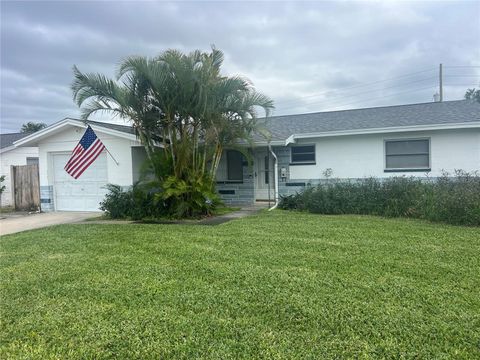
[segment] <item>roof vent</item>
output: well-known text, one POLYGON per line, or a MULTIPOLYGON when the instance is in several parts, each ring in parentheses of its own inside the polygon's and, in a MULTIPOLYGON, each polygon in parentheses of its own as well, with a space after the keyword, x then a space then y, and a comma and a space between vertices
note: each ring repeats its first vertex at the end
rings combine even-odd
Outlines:
POLYGON ((434 103, 435 102, 440 102, 440 95, 437 93, 436 92, 433 96, 434 103))

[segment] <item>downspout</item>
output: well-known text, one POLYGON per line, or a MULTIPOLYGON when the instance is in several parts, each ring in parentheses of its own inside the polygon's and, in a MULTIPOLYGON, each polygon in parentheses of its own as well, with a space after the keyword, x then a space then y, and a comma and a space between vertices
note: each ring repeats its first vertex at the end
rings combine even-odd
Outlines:
POLYGON ((273 157, 275 162, 274 165, 274 196, 275 202, 273 206, 267 211, 270 211, 276 209, 278 205, 279 194, 278 191, 278 160, 276 155, 273 151, 271 146, 269 143, 268 148, 273 157))

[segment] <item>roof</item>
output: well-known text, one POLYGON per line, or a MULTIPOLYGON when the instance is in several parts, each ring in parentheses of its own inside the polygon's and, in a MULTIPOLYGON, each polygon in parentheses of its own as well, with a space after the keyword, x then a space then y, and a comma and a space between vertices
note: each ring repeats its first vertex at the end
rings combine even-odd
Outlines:
POLYGON ((294 115, 274 116, 267 119, 267 127, 271 133, 273 141, 283 141, 296 134, 332 133, 358 130, 385 129, 391 128, 456 124, 463 123, 480 123, 480 103, 467 100, 459 100, 457 101, 435 102, 405 105, 392 106, 358 109, 327 112, 322 112, 294 115))
POLYGON ((103 127, 109 129, 118 131, 123 132, 129 134, 135 134, 134 130, 132 126, 115 124, 96 121, 90 120, 85 120, 87 121, 76 119, 70 118, 71 120, 75 120, 84 122, 91 125, 103 127))
MULTIPOLYGON (((266 118, 266 128, 270 131, 272 143, 281 144, 288 144, 298 138, 311 138, 323 136, 330 136, 388 132, 415 131, 437 129, 480 128, 480 103, 467 100, 460 100, 456 101, 436 102, 358 109, 278 116, 266 118)), ((71 125, 85 127, 86 123, 99 130, 103 128, 106 132, 133 140, 138 141, 132 126, 114 124, 90 120, 85 121, 71 118, 66 118, 33 134, 2 134, 2 148, 4 147, 3 140, 3 135, 12 135, 10 145, 14 142, 19 146, 35 146, 38 139, 60 130, 64 126, 71 125), (13 135, 24 135, 18 138, 13 138, 13 135)), ((264 144, 267 142, 261 137, 257 137, 258 144, 264 144)))
POLYGON ((14 146, 38 146, 39 141, 64 130, 65 127, 72 126, 83 128, 86 128, 87 124, 92 126, 93 130, 133 141, 138 142, 137 136, 135 135, 134 128, 131 126, 115 124, 89 120, 85 121, 71 118, 65 118, 37 132, 30 134, 18 140, 14 140, 14 146))
POLYGON ((5 134, 0 134, 0 149, 2 149, 13 146, 13 143, 18 140, 31 134, 29 133, 9 133, 5 134))

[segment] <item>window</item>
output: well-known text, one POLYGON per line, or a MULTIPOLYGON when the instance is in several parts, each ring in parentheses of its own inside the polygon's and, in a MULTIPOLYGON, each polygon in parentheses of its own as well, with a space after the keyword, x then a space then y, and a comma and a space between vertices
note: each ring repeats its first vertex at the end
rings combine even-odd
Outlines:
POLYGON ((26 160, 26 165, 32 165, 37 164, 38 166, 39 162, 39 158, 37 157, 27 157, 26 160))
POLYGON ((385 171, 392 170, 408 170, 412 171, 419 170, 429 170, 430 166, 430 139, 411 139, 407 140, 385 140, 385 154, 386 158, 385 163, 385 171))
POLYGON ((315 145, 303 145, 299 146, 295 146, 291 147, 291 163, 294 164, 296 163, 301 164, 310 164, 315 163, 315 145))
POLYGON ((227 150, 227 179, 230 181, 243 181, 243 157, 241 153, 237 151, 231 150, 227 150))

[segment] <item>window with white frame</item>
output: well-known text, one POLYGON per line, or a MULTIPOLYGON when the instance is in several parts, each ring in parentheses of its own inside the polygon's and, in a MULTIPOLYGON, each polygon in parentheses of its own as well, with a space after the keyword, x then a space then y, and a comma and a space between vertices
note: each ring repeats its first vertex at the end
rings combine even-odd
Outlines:
POLYGON ((421 139, 405 139, 385 140, 385 170, 388 171, 403 170, 401 171, 430 170, 430 139, 426 138, 421 139))
POLYGON ((310 164, 315 163, 315 145, 299 145, 295 146, 291 146, 291 163, 294 164, 310 164))

